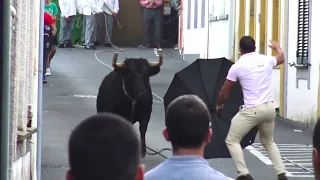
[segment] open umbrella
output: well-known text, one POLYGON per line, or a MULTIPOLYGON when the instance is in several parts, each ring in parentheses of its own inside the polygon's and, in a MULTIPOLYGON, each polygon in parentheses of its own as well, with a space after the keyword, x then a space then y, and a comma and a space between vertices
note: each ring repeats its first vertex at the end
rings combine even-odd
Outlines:
MULTIPOLYGON (((229 158, 231 157, 225 143, 225 139, 229 130, 231 120, 238 111, 240 106, 244 104, 243 99, 242 89, 239 83, 237 82, 231 91, 228 98, 224 103, 224 108, 218 115, 215 111, 215 108, 218 98, 219 91, 225 80, 229 70, 233 63, 225 58, 219 58, 215 59, 198 59, 187 67, 175 74, 175 75, 164 97, 164 105, 165 111, 170 103, 176 98, 182 95, 191 94, 199 96, 207 105, 212 116, 212 121, 213 135, 210 144, 208 144, 205 150, 205 159, 214 158, 229 158)), ((254 142, 258 129, 255 127, 244 137, 241 143, 242 149, 254 142)))

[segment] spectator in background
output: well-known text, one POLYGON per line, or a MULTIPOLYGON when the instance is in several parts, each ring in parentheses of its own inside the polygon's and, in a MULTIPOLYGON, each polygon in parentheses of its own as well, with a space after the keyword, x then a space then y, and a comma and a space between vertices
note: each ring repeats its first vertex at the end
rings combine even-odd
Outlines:
POLYGON ((53 18, 49 13, 45 12, 44 15, 44 36, 43 53, 43 83, 47 83, 47 82, 46 78, 44 69, 45 70, 47 66, 47 62, 49 51, 50 43, 50 39, 51 37, 56 35, 56 26, 53 18))
POLYGON ((102 12, 101 6, 102 6, 101 0, 81 0, 81 4, 78 9, 79 13, 83 16, 82 33, 82 35, 81 39, 85 41, 84 43, 85 49, 95 50, 95 47, 92 40, 93 40, 93 33, 95 25, 95 14, 98 14, 102 12))
MULTIPOLYGON (((47 64, 46 73, 45 75, 47 76, 51 76, 51 69, 50 67, 51 61, 54 56, 56 52, 57 40, 57 36, 55 35, 51 37, 50 38, 50 44, 48 58, 46 64, 47 64)), ((45 0, 45 11, 50 14, 53 18, 55 25, 56 25, 57 16, 59 12, 58 13, 58 9, 55 3, 52 3, 51 0, 45 0)))
POLYGON ((313 136, 313 162, 314 168, 315 180, 320 180, 320 119, 318 119, 314 129, 313 136))
POLYGON ((149 47, 150 48, 154 46, 152 46, 151 33, 150 35, 151 22, 154 21, 155 37, 156 48, 161 49, 160 40, 161 42, 161 18, 162 14, 161 12, 162 10, 163 0, 140 0, 140 3, 143 8, 143 13, 145 32, 146 40, 145 45, 139 47, 147 48, 149 47))
POLYGON ((205 146, 209 143, 212 135, 212 130, 210 127, 211 117, 208 108, 200 98, 194 95, 185 95, 179 97, 172 101, 168 107, 165 120, 166 127, 163 131, 163 135, 166 140, 171 142, 173 151, 173 156, 145 174, 145 179, 148 180, 220 180, 227 180, 231 179, 210 167, 207 161, 203 158, 205 146))
POLYGON ((74 28, 76 18, 78 3, 79 0, 59 0, 59 4, 61 12, 60 25, 60 29, 59 42, 58 47, 61 48, 67 47, 68 48, 74 48, 74 46, 72 44, 72 35, 74 28))
POLYGON ((104 46, 107 47, 112 47, 111 41, 112 37, 113 21, 115 15, 116 17, 119 11, 119 1, 117 0, 102 0, 102 7, 103 13, 99 18, 99 14, 98 16, 98 20, 95 31, 95 35, 94 39, 95 43, 98 43, 100 40, 100 32, 101 25, 105 24, 105 32, 106 30, 105 42, 104 46))
POLYGON ((76 126, 72 132, 69 141, 69 157, 70 169, 67 173, 67 180, 143 180, 143 168, 140 164, 140 143, 139 138, 133 126, 126 120, 119 116, 108 113, 102 113, 100 114, 94 115, 86 119, 76 126))
POLYGON ((171 8, 170 19, 172 27, 172 42, 175 47, 177 47, 178 42, 179 28, 179 16, 180 4, 180 0, 169 0, 169 3, 171 8))

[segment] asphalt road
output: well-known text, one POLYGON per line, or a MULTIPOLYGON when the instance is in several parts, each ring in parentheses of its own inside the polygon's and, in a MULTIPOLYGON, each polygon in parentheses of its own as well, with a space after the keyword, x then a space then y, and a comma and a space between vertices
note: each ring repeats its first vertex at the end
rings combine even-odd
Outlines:
MULTIPOLYGON (((68 168, 67 143, 71 130, 80 122, 89 116, 95 114, 95 103, 99 85, 106 74, 112 70, 107 66, 110 65, 113 53, 109 52, 97 54, 100 62, 96 60, 95 53, 102 50, 108 50, 103 48, 92 51, 81 49, 58 49, 56 56, 52 63, 52 76, 48 78, 48 84, 44 85, 43 121, 42 172, 42 180, 60 180, 65 178, 65 173, 68 168)), ((277 120, 275 131, 275 141, 279 146, 281 152, 284 156, 290 180, 310 179, 311 173, 311 158, 312 152, 310 146, 306 146, 312 144, 310 135, 295 127, 281 121, 277 120)), ((159 150, 163 148, 170 148, 170 144, 165 141, 162 137, 161 132, 164 126, 164 109, 161 99, 164 95, 175 73, 182 69, 188 65, 180 60, 174 50, 164 49, 164 63, 160 73, 151 79, 152 90, 155 95, 152 115, 147 134, 147 146, 155 150, 159 150)), ((259 180, 275 180, 276 176, 265 151, 261 148, 258 137, 256 143, 244 151, 247 165, 253 177, 259 180)), ((223 173, 232 178, 236 178, 236 170, 231 159, 214 159, 209 161, 212 166, 223 173)), ((151 61, 158 61, 152 49, 146 50, 126 49, 126 52, 119 53, 119 60, 128 57, 143 57, 147 58, 151 61)), ((144 157, 142 161, 146 166, 146 170, 153 168, 165 159, 158 155, 144 157)), ((170 156, 170 152, 162 152, 166 156, 170 156)))

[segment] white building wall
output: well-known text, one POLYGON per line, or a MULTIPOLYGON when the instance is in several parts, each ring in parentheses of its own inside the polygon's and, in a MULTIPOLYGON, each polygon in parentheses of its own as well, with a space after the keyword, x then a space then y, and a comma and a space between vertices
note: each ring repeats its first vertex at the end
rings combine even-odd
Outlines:
MULTIPOLYGON (((233 36, 234 32, 233 25, 234 21, 230 17, 231 8, 235 7, 235 4, 225 5, 224 3, 224 9, 227 13, 229 17, 225 19, 226 15, 221 19, 214 19, 219 18, 222 13, 220 1, 215 1, 215 8, 212 12, 206 9, 206 16, 212 14, 214 18, 206 18, 206 22, 207 26, 205 28, 193 29, 188 29, 187 25, 188 19, 188 0, 184 0, 185 4, 184 5, 184 30, 183 34, 184 38, 184 55, 193 54, 199 54, 200 58, 216 58, 225 57, 229 59, 234 55, 233 50, 233 36), (232 29, 230 34, 231 27, 232 29)), ((277 109, 280 105, 280 69, 274 69, 272 76, 273 82, 272 80, 274 103, 277 109)), ((194 0, 191 0, 191 27, 193 27, 194 19, 194 7, 193 9, 194 0)), ((210 8, 214 5, 212 0, 207 3, 210 8)), ((235 3, 235 1, 231 0, 230 3, 235 3)), ((198 18, 202 18, 199 15, 198 18)))
POLYGON ((272 76, 272 82, 273 94, 274 104, 275 108, 279 108, 280 106, 280 69, 273 69, 272 76))
MULTIPOLYGON (((319 64, 320 60, 318 54, 320 46, 320 33, 320 26, 316 18, 320 16, 320 11, 318 10, 320 7, 320 1, 316 0, 312 0, 311 23, 310 27, 311 31, 310 39, 311 43, 309 47, 309 60, 311 64, 310 77, 310 89, 307 88, 307 80, 299 80, 298 84, 299 86, 297 89, 296 84, 296 67, 288 67, 287 88, 287 117, 293 120, 305 123, 316 120, 317 103, 318 93, 319 71, 319 64)), ((288 63, 296 62, 297 39, 298 23, 298 0, 289 0, 289 21, 288 44, 288 63)))
MULTIPOLYGON (((184 55, 189 55, 191 54, 196 55, 194 54, 199 55, 200 58, 204 58, 206 57, 207 47, 207 38, 208 30, 207 32, 208 20, 208 1, 204 0, 184 0, 183 3, 183 19, 183 27, 183 39, 184 55), (196 12, 195 8, 197 2, 197 10, 196 12), (195 28, 195 24, 196 22, 196 26, 195 28)), ((196 60, 196 58, 191 60, 187 59, 185 60, 192 61, 196 60)))
POLYGON ((227 19, 223 19, 225 20, 211 21, 209 23, 209 40, 208 57, 209 59, 216 58, 224 57, 229 58, 229 49, 230 51, 229 38, 230 40, 229 31, 230 27, 229 26, 229 20, 227 19))
POLYGON ((10 127, 10 155, 9 159, 10 163, 10 180, 30 180, 31 178, 30 174, 33 173, 33 179, 38 179, 35 175, 36 170, 35 165, 36 141, 33 137, 33 144, 30 145, 31 153, 26 147, 30 142, 25 141, 18 144, 17 141, 17 137, 18 131, 23 132, 27 132, 27 107, 29 103, 33 106, 32 111, 34 115, 33 120, 33 127, 36 127, 37 117, 37 102, 38 96, 37 91, 38 87, 37 78, 38 74, 39 34, 40 1, 36 0, 31 0, 27 3, 22 0, 12 0, 11 5, 16 9, 16 15, 14 23, 12 24, 14 27, 11 32, 11 57, 10 88, 10 120, 11 118, 10 127))

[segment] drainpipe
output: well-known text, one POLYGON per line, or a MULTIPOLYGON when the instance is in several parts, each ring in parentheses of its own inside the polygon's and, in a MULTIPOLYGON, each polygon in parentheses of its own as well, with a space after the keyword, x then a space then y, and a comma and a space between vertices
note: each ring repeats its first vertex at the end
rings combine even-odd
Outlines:
POLYGON ((1 156, 0 160, 1 162, 0 169, 1 167, 0 180, 8 180, 9 178, 9 135, 10 125, 9 127, 10 119, 10 60, 11 48, 10 46, 11 42, 10 33, 11 29, 10 0, 0 0, 0 17, 1 15, 0 22, 0 34, 2 41, 0 51, 0 69, 1 67, 0 74, 1 78, 0 79, 1 86, 0 91, 0 100, 1 104, 0 115, 1 122, 0 120, 1 132, 0 136, 1 146, 1 156))
POLYGON ((36 158, 37 164, 37 180, 41 180, 41 161, 42 155, 41 151, 42 143, 42 112, 43 92, 43 70, 44 72, 43 65, 43 50, 44 38, 43 40, 44 34, 44 1, 40 0, 40 13, 39 32, 39 56, 38 61, 39 59, 38 66, 39 64, 38 70, 39 68, 38 75, 38 97, 37 116, 38 116, 37 123, 37 154, 36 158))
POLYGON ((234 50, 233 44, 234 40, 234 19, 235 15, 234 17, 235 4, 235 0, 230 0, 230 5, 229 18, 228 16, 229 20, 229 54, 228 54, 230 59, 232 58, 234 50))
POLYGON ((209 45, 210 41, 209 43, 210 35, 210 6, 211 8, 210 3, 210 1, 208 1, 207 10, 207 55, 206 59, 209 59, 209 45))

